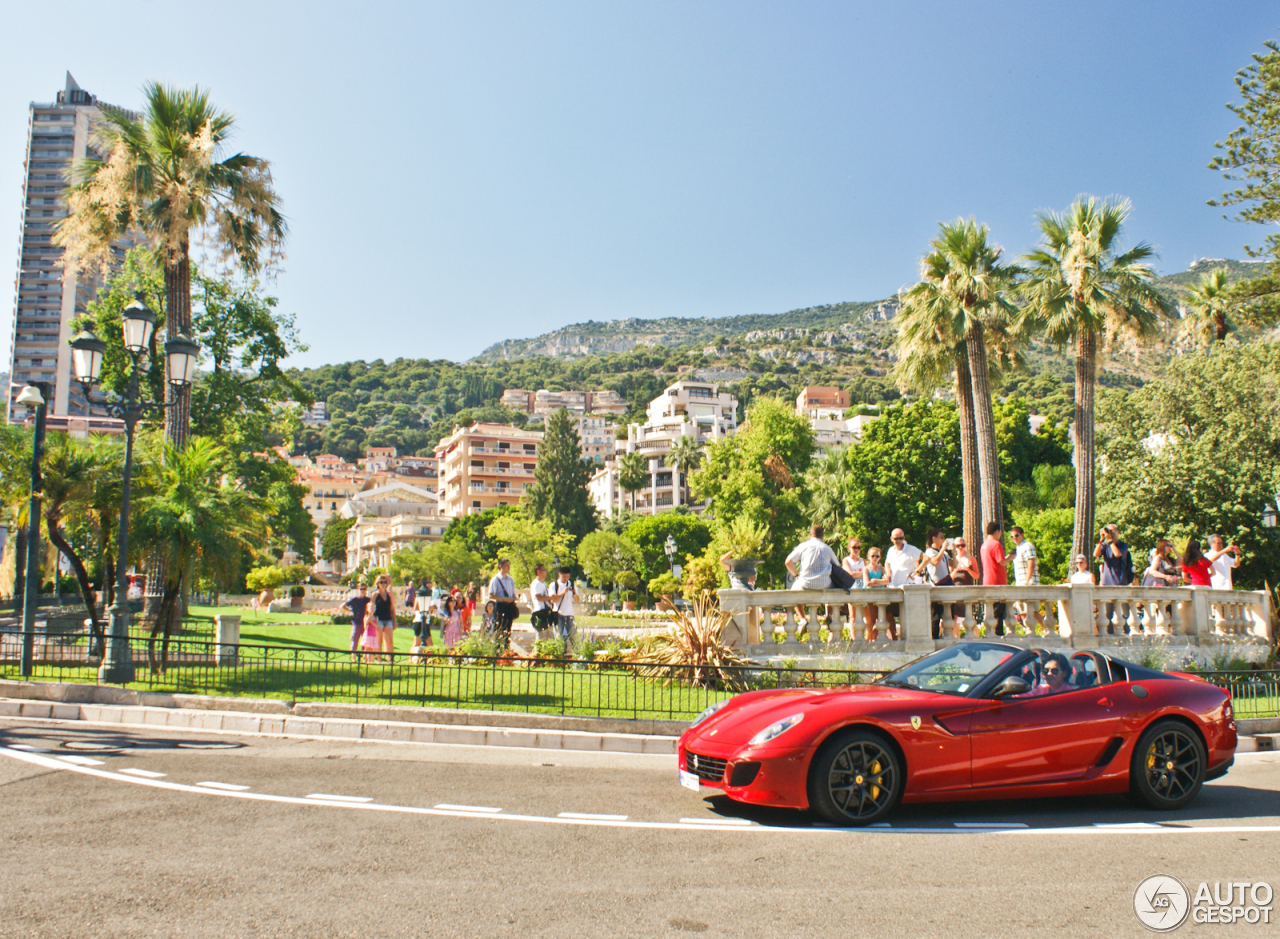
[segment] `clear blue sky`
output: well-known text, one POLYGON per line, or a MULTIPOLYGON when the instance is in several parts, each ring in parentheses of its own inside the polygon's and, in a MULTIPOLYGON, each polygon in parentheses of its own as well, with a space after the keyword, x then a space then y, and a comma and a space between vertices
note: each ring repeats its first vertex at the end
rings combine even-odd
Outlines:
MULTIPOLYGON (((0 43, 0 221, 0 258, 17 260, 27 104, 52 99, 69 68, 83 87, 113 103, 136 107, 144 80, 204 85, 238 118, 237 148, 271 159, 292 231, 286 267, 270 288, 298 318, 311 349, 299 364, 405 356, 468 358, 499 338, 528 336, 587 319, 768 313, 828 302, 881 299, 915 278, 917 261, 939 220, 974 214, 1012 254, 1034 242, 1034 211, 1063 208, 1079 192, 1128 195, 1136 205, 1130 235, 1156 245, 1162 272, 1181 270, 1198 257, 1237 257, 1264 236, 1204 205, 1223 185, 1205 166, 1234 123, 1223 103, 1237 99, 1232 77, 1280 26, 1280 8, 1265 2, 879 3, 246 3, 70 2, 53 17, 37 3, 9 6, 0 43)), ((13 295, 0 300, 0 349, 7 363, 13 295)))

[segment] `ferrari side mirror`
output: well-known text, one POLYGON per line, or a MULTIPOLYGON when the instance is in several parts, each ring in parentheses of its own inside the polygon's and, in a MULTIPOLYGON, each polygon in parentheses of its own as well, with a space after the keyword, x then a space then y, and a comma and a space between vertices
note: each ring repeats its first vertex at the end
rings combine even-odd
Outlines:
POLYGON ((1020 678, 1011 676, 1004 679, 991 693, 991 697, 997 699, 1003 698, 1007 696, 1024 694, 1030 691, 1031 687, 1027 682, 1020 678))

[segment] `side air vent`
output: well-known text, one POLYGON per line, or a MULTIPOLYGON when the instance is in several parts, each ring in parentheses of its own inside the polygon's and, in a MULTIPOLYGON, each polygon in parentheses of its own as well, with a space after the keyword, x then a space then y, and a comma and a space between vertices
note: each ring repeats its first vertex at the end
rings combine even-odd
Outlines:
POLYGON ((1104 767, 1110 763, 1115 757, 1123 745, 1123 738, 1119 737, 1113 737, 1109 742, 1106 748, 1095 765, 1098 767, 1104 767))

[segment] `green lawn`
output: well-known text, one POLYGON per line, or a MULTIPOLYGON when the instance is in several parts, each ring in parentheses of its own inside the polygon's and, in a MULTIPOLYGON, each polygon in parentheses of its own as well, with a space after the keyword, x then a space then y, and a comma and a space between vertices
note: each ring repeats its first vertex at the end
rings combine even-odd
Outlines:
MULTIPOLYGON (((728 696, 730 691, 692 687, 684 682, 665 683, 646 679, 629 670, 603 668, 547 667, 519 667, 453 662, 386 664, 355 662, 346 653, 323 658, 304 649, 264 652, 245 648, 238 667, 219 667, 206 663, 173 664, 163 675, 153 675, 140 662, 137 681, 128 686, 135 690, 283 699, 290 701, 323 701, 654 719, 690 719, 714 701, 728 696)), ((83 666, 36 665, 35 679, 95 683, 97 671, 83 666)), ((4 665, 0 675, 16 679, 16 669, 4 665)))

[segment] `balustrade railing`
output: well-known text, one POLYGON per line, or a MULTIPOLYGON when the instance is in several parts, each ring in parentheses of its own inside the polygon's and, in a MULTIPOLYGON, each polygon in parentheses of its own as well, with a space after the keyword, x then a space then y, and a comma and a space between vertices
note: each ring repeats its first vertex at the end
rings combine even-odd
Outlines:
POLYGON ((1268 592, 1181 588, 1102 587, 1086 585, 1046 585, 1022 587, 910 585, 892 588, 759 591, 728 589, 718 591, 722 607, 733 615, 732 640, 755 651, 814 651, 850 643, 871 641, 912 654, 922 654, 960 638, 998 637, 1025 644, 1062 644, 1077 648, 1095 648, 1109 637, 1180 637, 1203 643, 1224 640, 1268 642, 1272 636, 1270 598, 1268 592))

